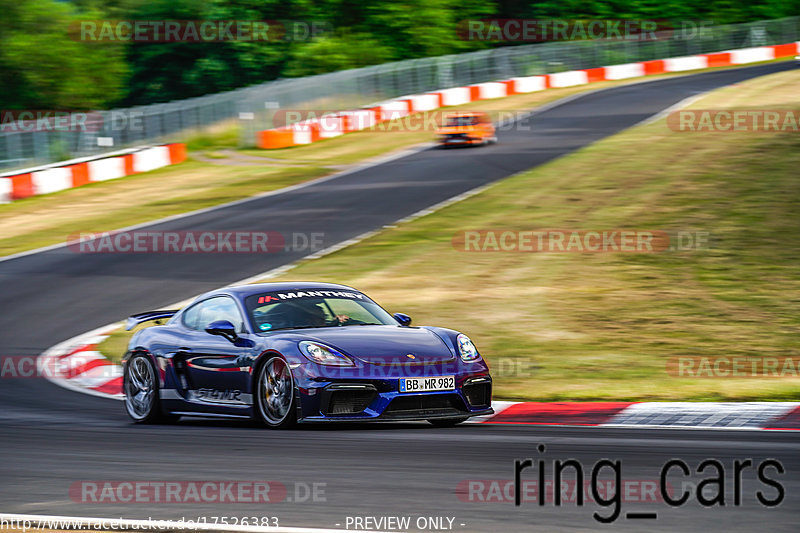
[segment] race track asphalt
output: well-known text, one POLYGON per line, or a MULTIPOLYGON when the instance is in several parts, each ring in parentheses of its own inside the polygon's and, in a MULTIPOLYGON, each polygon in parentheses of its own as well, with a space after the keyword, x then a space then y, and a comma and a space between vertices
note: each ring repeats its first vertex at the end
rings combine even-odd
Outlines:
MULTIPOLYGON (((278 516, 282 525, 344 527, 346 516, 420 516, 453 516, 455 531, 797 531, 800 517, 800 436, 795 432, 704 431, 474 425, 435 430, 423 424, 307 427, 288 432, 270 432, 243 423, 191 420, 172 426, 140 427, 129 423, 119 402, 69 392, 41 379, 4 379, 0 381, 0 512, 171 519, 205 516, 278 516), (592 518, 593 505, 544 505, 461 501, 455 489, 464 480, 513 480, 513 459, 540 457, 535 445, 546 444, 545 460, 577 458, 588 472, 599 458, 620 459, 624 480, 657 481, 660 467, 671 457, 681 458, 693 468, 705 458, 717 458, 726 466, 728 497, 725 507, 703 508, 695 500, 674 510, 663 503, 623 502, 623 515, 612 525, 601 525, 592 518), (80 480, 276 480, 293 489, 295 483, 325 483, 325 501, 268 504, 140 504, 75 502, 68 489, 80 480), (733 460, 751 458, 757 464, 769 457, 779 460, 787 471, 772 475, 786 490, 783 504, 770 509, 754 501, 757 489, 772 499, 776 490, 757 481, 752 468, 743 475, 743 503, 733 506, 733 460), (657 519, 625 519, 624 512, 657 511, 657 519)), ((326 246, 381 227, 458 194, 551 160, 633 125, 689 96, 756 76, 793 68, 791 63, 776 63, 630 85, 591 93, 532 116, 527 127, 501 131, 499 144, 472 150, 424 150, 399 159, 294 190, 151 226, 155 230, 243 230, 324 233, 326 246)), ((159 307, 296 260, 305 252, 266 254, 82 255, 63 248, 0 262, 0 356, 35 355, 58 342, 137 312, 159 307)))

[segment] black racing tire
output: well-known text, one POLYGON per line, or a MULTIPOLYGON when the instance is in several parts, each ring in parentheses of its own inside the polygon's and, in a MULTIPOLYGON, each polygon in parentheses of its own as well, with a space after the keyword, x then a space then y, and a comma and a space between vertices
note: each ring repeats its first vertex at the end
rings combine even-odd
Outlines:
POLYGON ((125 396, 124 402, 127 414, 135 423, 148 424, 167 423, 176 422, 179 416, 163 413, 160 399, 158 374, 150 357, 145 354, 137 354, 128 359, 124 367, 123 378, 123 392, 125 396))
POLYGON ((470 417, 455 417, 451 418, 447 418, 431 419, 426 420, 435 427, 444 428, 449 427, 453 427, 467 420, 470 417))
POLYGON ((282 429, 293 427, 297 422, 297 415, 296 411, 297 403, 295 391, 294 380, 291 369, 285 359, 277 355, 271 355, 259 368, 256 379, 254 406, 257 416, 264 425, 272 429, 282 429))

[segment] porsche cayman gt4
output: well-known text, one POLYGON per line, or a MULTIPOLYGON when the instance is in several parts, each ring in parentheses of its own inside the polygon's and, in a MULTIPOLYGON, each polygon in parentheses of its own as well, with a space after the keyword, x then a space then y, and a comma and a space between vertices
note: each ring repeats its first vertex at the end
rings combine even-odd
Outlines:
POLYGON ((254 284, 211 291, 180 310, 151 311, 128 318, 128 330, 155 320, 164 323, 136 330, 123 357, 123 385, 126 411, 135 422, 170 421, 182 416, 252 417, 273 428, 284 428, 299 422, 331 421, 426 420, 438 426, 454 425, 473 416, 491 414, 492 381, 488 367, 470 338, 455 330, 426 326, 411 326, 411 318, 401 313, 391 315, 359 290, 341 285, 308 282, 254 284))

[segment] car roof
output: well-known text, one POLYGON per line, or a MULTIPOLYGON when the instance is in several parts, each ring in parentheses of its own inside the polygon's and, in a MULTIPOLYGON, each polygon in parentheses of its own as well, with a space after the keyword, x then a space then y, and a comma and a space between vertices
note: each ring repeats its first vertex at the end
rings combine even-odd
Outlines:
POLYGON ((347 290, 358 291, 352 287, 339 284, 303 281, 296 281, 292 282, 278 282, 247 284, 219 289, 206 293, 198 297, 197 300, 203 299, 215 295, 228 295, 240 298, 245 298, 251 295, 277 291, 294 291, 310 289, 322 289, 339 290, 343 289, 347 290))

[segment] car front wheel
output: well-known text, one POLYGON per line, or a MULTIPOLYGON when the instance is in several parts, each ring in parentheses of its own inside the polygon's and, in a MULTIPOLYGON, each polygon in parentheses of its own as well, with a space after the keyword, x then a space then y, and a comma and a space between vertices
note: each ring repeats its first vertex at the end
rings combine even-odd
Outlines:
POLYGON ((279 356, 272 356, 259 369, 257 384, 257 407, 259 415, 264 424, 271 428, 277 429, 289 427, 296 423, 296 406, 293 376, 287 362, 279 356))

